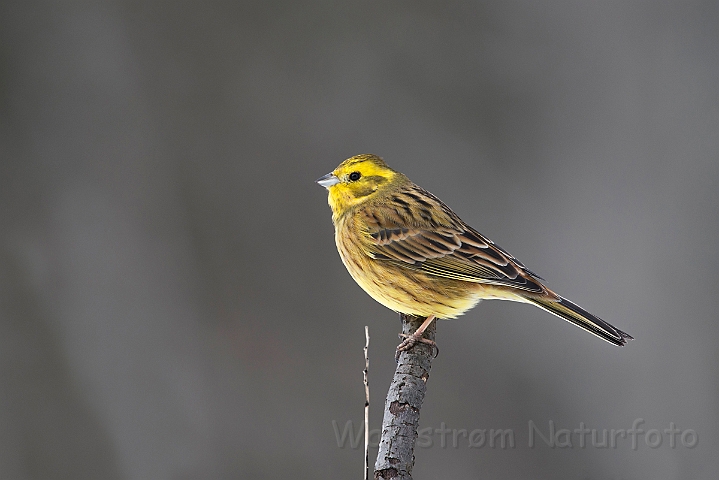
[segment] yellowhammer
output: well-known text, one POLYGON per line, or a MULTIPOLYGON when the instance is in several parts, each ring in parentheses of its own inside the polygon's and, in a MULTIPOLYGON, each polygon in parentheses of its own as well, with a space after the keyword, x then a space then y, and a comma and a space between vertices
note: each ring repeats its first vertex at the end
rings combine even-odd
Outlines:
POLYGON ((336 244, 342 260, 353 279, 376 301, 397 312, 426 318, 420 328, 396 347, 398 352, 407 350, 418 342, 434 344, 423 338, 423 333, 435 318, 454 318, 464 313, 483 299, 499 299, 530 303, 564 319, 617 346, 622 346, 633 337, 558 295, 541 283, 540 278, 510 254, 468 225, 437 197, 413 183, 404 175, 388 167, 380 157, 365 153, 345 160, 332 172, 316 181, 328 190, 328 201, 332 210, 336 244))

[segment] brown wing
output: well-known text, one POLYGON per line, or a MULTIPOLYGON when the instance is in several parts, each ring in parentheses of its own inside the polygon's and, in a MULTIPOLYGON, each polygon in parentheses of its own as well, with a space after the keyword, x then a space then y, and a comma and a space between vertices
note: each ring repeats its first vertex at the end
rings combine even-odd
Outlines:
POLYGON ((368 254, 376 259, 392 262, 409 269, 422 271, 432 275, 471 282, 506 286, 541 295, 548 293, 537 277, 512 256, 465 223, 435 196, 412 184, 383 200, 380 205, 373 205, 362 212, 369 229, 368 233, 372 240, 368 254))

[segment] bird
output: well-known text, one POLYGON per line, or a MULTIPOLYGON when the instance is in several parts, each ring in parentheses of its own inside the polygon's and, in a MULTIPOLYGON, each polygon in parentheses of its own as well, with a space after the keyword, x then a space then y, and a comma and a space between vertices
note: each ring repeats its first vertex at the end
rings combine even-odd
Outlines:
POLYGON ((425 318, 419 328, 412 334, 399 336, 405 339, 397 346, 396 355, 413 348, 418 342, 437 347, 434 342, 423 337, 425 331, 436 318, 453 319, 465 313, 484 299, 499 299, 532 304, 569 322, 616 346, 623 346, 633 337, 544 286, 543 280, 512 255, 463 221, 454 211, 434 195, 411 181, 407 176, 389 167, 382 158, 373 154, 359 154, 346 159, 331 172, 317 179, 316 183, 327 189, 335 233, 335 243, 342 261, 351 276, 367 294, 382 305, 401 314, 425 318))

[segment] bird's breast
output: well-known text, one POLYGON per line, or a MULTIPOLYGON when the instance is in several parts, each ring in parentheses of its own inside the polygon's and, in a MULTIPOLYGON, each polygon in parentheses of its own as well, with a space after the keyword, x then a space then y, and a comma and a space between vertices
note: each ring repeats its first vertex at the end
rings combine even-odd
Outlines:
POLYGON ((494 296, 485 291, 484 286, 475 283, 435 276, 413 268, 410 264, 405 265, 397 261, 374 259, 370 254, 373 239, 352 218, 337 221, 335 236, 338 251, 345 266, 352 277, 361 288, 379 303, 392 310, 403 313, 426 317, 432 315, 442 318, 455 318, 473 307, 483 298, 490 298, 494 296))

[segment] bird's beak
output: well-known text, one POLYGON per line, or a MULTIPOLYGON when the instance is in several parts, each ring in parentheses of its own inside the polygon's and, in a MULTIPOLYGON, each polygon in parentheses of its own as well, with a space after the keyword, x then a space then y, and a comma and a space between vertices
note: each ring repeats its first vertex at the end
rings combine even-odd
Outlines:
POLYGON ((316 183, 326 188, 328 188, 339 183, 340 183, 340 179, 331 172, 316 180, 316 183))

